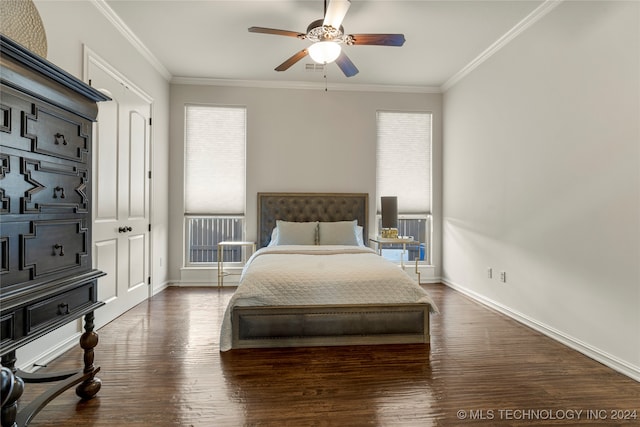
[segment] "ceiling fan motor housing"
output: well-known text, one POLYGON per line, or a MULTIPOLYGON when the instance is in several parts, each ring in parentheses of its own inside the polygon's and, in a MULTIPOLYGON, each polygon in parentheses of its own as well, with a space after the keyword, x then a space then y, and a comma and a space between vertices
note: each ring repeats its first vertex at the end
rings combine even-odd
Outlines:
POLYGON ((344 29, 341 25, 339 29, 337 29, 331 26, 327 26, 323 25, 324 19, 314 20, 307 28, 306 38, 311 41, 315 42, 322 41, 332 41, 340 43, 344 42, 344 29))

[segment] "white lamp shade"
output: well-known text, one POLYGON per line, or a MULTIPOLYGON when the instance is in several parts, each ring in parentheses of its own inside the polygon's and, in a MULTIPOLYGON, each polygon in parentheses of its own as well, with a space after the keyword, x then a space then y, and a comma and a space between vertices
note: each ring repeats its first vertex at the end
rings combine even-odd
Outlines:
POLYGON ((337 59, 341 52, 341 47, 338 43, 331 41, 320 41, 313 44, 307 49, 310 57, 317 63, 322 64, 331 63, 337 59))

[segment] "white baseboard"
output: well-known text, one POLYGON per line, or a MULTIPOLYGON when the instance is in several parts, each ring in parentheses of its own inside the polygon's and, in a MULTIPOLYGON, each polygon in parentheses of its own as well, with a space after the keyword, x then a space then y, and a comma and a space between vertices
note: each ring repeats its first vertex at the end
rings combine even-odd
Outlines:
MULTIPOLYGON (((217 283, 213 282, 206 282, 195 280, 193 281, 181 280, 179 281, 173 281, 167 285, 173 287, 201 287, 218 288, 217 283)), ((220 287, 237 287, 238 282, 233 282, 225 278, 224 284, 220 287)))
POLYGON ((17 367, 26 372, 35 372, 41 367, 45 366, 49 363, 69 350, 77 346, 79 347, 79 342, 81 334, 80 331, 59 342, 56 346, 47 348, 46 350, 23 362, 20 359, 17 367))
POLYGON ((614 370, 627 376, 636 381, 640 382, 640 368, 607 353, 589 344, 534 319, 462 286, 443 278, 442 283, 451 288, 456 290, 472 299, 513 319, 585 355, 614 370))
POLYGON ((164 290, 168 287, 171 286, 171 283, 167 281, 166 281, 162 283, 157 287, 154 287, 152 291, 152 295, 150 296, 153 296, 159 293, 164 290))

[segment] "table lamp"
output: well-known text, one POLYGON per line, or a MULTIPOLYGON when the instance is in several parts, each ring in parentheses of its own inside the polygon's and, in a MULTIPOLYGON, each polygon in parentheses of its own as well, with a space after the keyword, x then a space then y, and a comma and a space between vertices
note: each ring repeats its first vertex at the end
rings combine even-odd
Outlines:
POLYGON ((398 220, 397 197, 393 196, 391 197, 381 197, 381 205, 382 227, 382 238, 398 238, 398 233, 397 224, 398 220))

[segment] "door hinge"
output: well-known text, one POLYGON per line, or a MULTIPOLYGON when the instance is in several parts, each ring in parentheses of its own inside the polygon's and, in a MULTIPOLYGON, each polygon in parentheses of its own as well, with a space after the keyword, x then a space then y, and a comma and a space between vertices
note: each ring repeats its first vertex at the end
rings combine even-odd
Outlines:
POLYGON ((89 86, 92 86, 92 81, 90 78, 88 81, 89 86))
POLYGON ((151 171, 148 171, 148 179, 151 179, 152 176, 151 171))
POLYGON ((149 124, 151 127, 152 123, 152 118, 149 118, 149 124))
POLYGON ((148 224, 148 230, 150 233, 151 229, 151 224, 148 224))
POLYGON ((152 277, 148 276, 148 285, 151 285, 151 278, 152 277))

